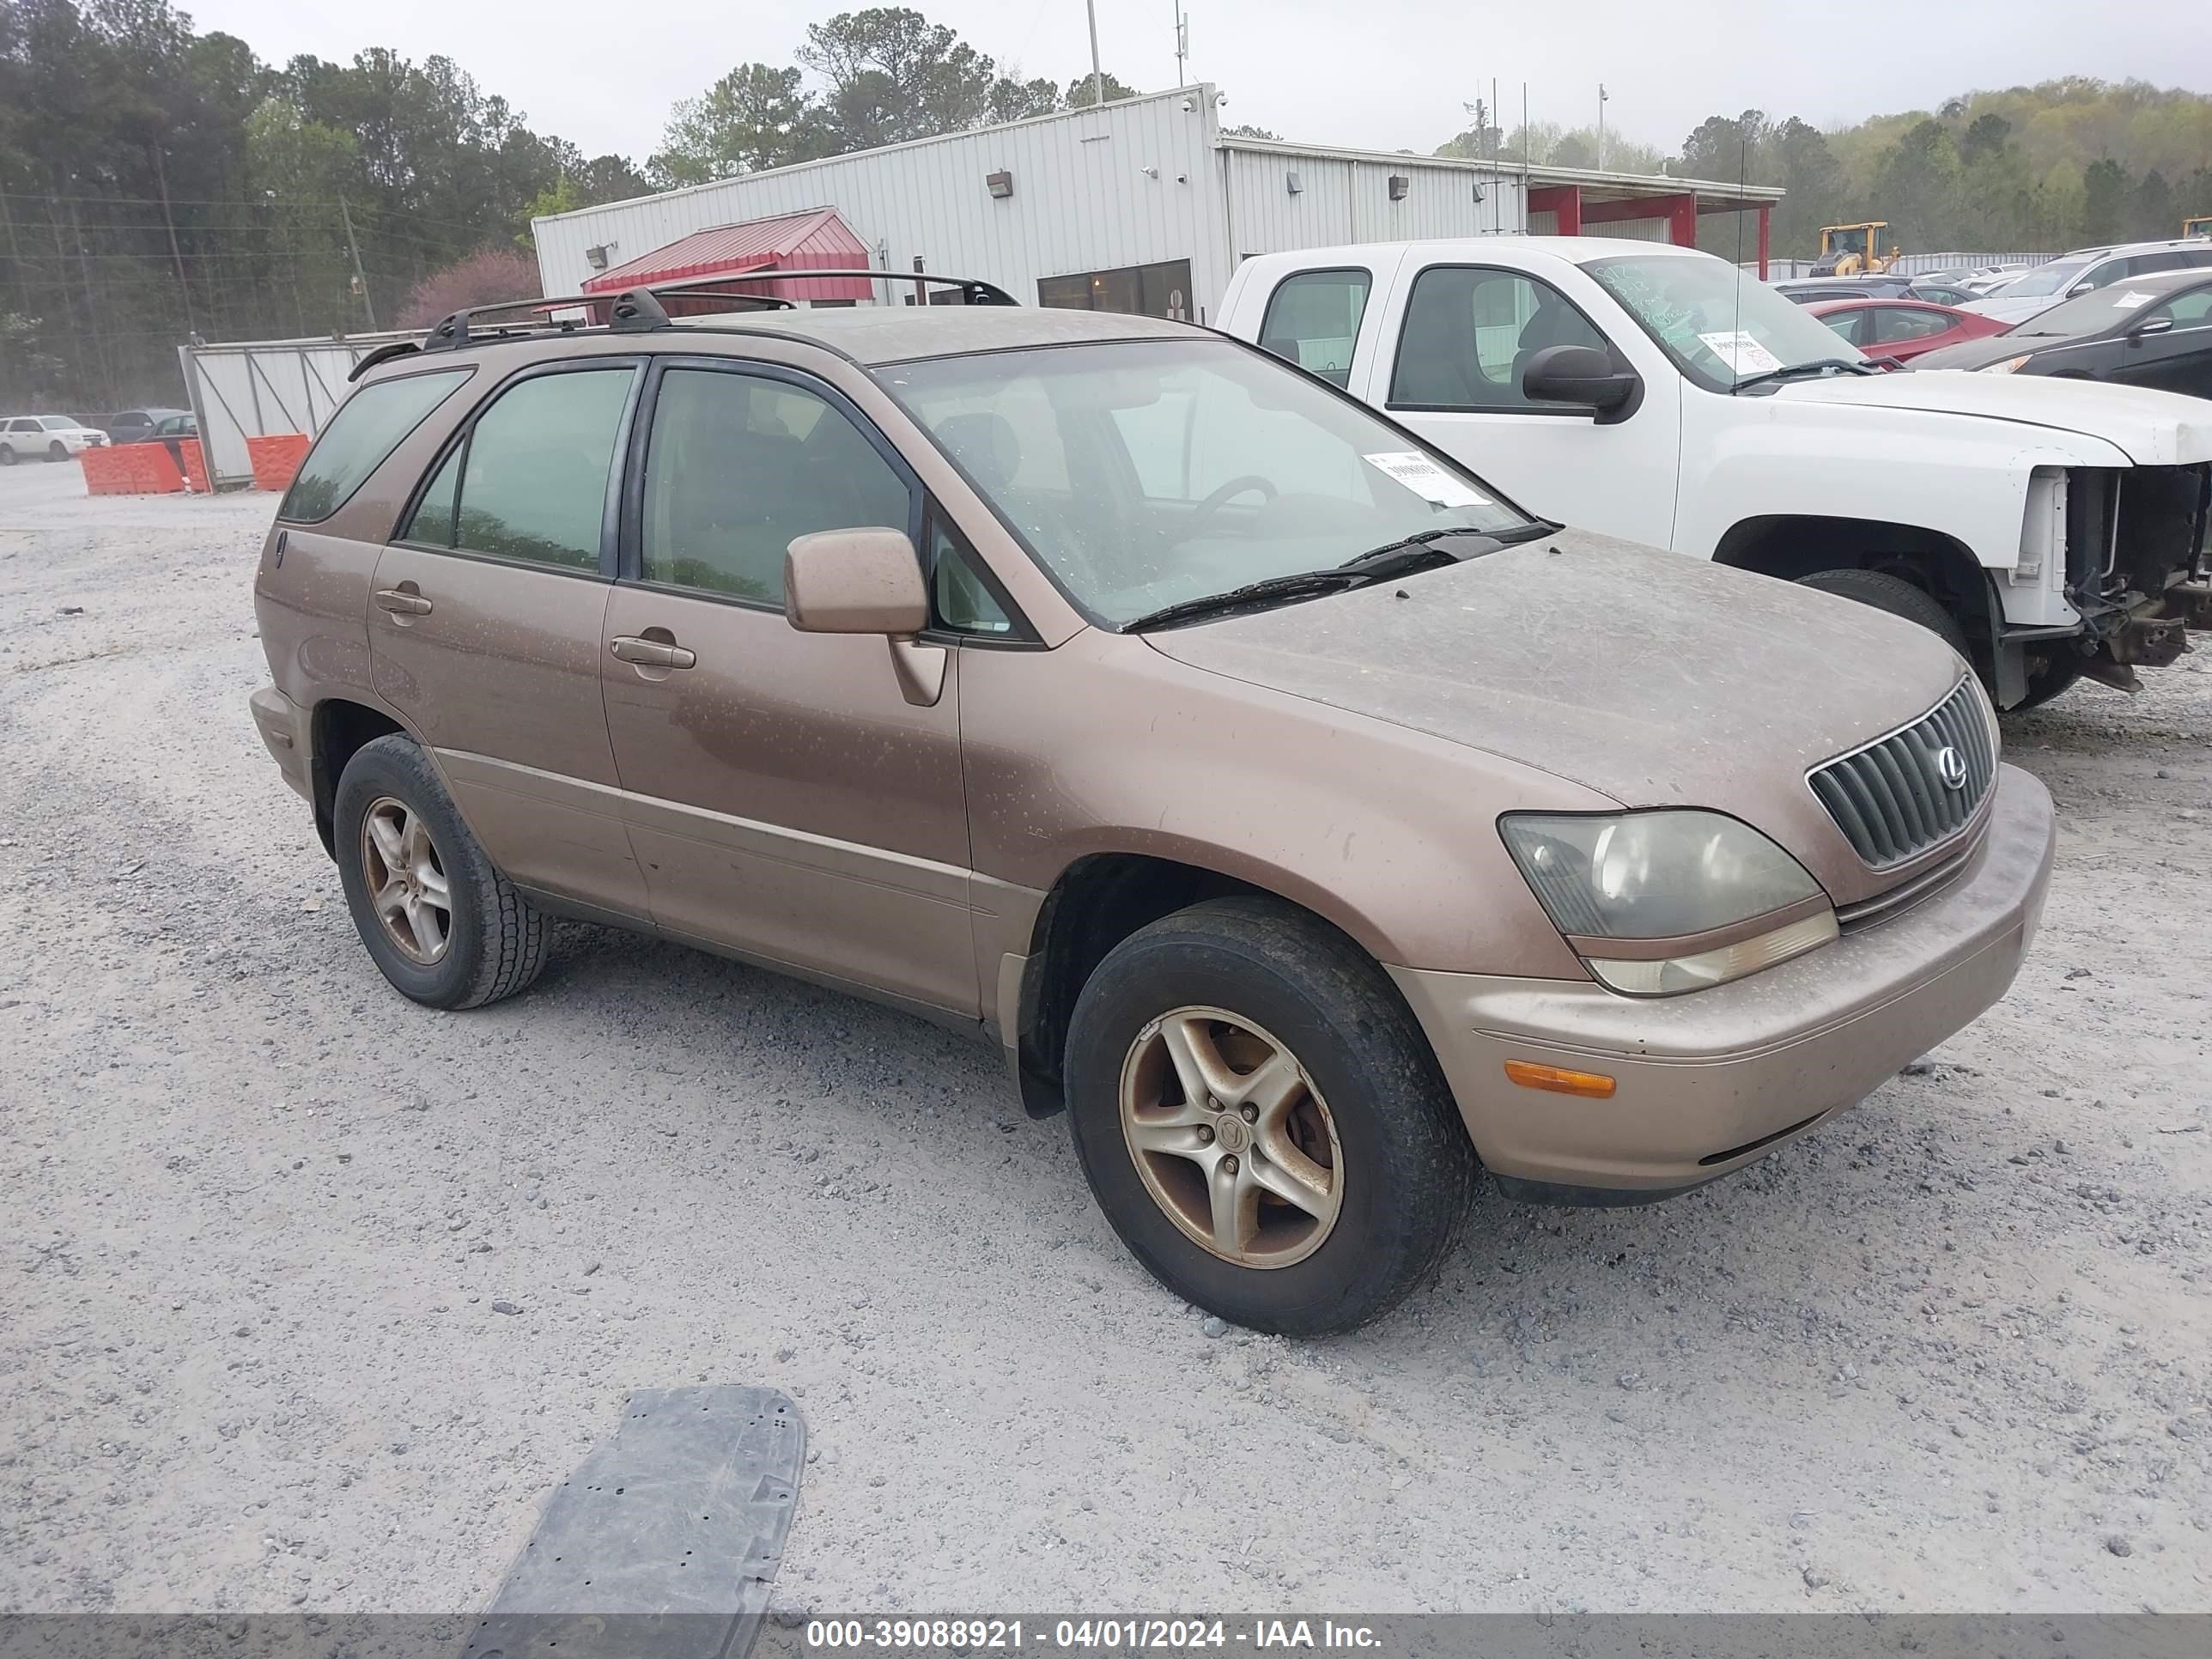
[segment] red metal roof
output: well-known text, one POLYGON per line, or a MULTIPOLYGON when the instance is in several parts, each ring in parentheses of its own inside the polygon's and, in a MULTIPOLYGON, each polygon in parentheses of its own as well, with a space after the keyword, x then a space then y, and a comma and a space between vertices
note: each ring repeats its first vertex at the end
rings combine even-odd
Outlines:
MULTIPOLYGON (((823 208, 698 231, 587 280, 585 293, 612 292, 629 288, 759 273, 866 267, 872 263, 869 249, 843 222, 834 208, 823 208)), ((866 299, 872 287, 866 279, 827 279, 743 286, 805 299, 866 299)))

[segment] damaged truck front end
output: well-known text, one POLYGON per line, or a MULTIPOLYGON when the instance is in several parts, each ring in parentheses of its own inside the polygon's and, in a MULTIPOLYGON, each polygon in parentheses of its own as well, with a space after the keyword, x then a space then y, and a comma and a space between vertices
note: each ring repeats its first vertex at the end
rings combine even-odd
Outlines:
POLYGON ((2212 627, 2212 462, 2191 465, 2067 469, 2059 483, 2063 535, 2063 595, 2081 618, 2081 627, 2062 637, 2021 641, 2029 681, 2057 670, 2070 679, 2075 672, 2130 692, 2139 689, 2136 668, 2163 666, 2191 649, 2187 632, 2212 627))

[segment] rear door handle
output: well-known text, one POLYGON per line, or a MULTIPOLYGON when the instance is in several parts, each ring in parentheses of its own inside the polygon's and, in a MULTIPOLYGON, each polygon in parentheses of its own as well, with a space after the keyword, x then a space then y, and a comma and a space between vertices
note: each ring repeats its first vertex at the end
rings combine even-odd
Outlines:
POLYGON ((692 651, 668 641, 626 635, 614 637, 610 643, 611 653, 617 659, 638 665, 678 669, 688 669, 696 665, 696 657, 692 651))
POLYGON ((432 602, 417 592, 395 589, 376 590, 373 596, 374 602, 380 609, 395 615, 421 616, 429 614, 433 609, 432 602))

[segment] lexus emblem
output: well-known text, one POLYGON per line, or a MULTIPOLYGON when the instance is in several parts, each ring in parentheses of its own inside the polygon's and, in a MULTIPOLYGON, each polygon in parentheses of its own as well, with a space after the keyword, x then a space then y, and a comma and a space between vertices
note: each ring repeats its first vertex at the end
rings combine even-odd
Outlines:
POLYGON ((1965 787, 1968 780, 1967 767, 1964 757, 1955 746, 1946 745, 1938 750, 1934 757, 1934 766, 1938 777, 1948 790, 1959 791, 1965 787))

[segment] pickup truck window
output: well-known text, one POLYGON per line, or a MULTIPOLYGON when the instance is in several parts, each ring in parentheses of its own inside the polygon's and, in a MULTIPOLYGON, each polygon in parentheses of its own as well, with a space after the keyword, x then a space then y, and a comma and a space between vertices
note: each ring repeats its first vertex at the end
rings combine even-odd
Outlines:
POLYGON ((1629 255, 1589 260, 1583 268, 1608 292, 1692 380, 1711 391, 1729 392, 1738 381, 1823 360, 1863 361, 1859 352, 1814 316, 1758 280, 1718 260, 1671 255, 1629 255))
POLYGON ((942 447, 1040 565, 1093 621, 1115 628, 1163 607, 1271 578, 1320 569, 1425 531, 1462 529, 1499 535, 1526 530, 1531 522, 1465 472, 1353 402, 1241 345, 1201 339, 1038 347, 886 366, 876 376, 942 447), (1052 457, 1051 471, 1034 471, 1028 458, 1039 450, 1052 457))
POLYGON ((1545 347, 1568 344, 1604 349, 1607 343, 1595 325, 1551 286, 1518 272, 1482 267, 1434 266, 1418 275, 1408 299, 1390 386, 1390 407, 1424 410, 1479 410, 1552 414, 1577 414, 1566 406, 1532 402, 1522 392, 1522 374, 1530 357, 1545 347))
POLYGON ((1340 386, 1347 387, 1354 347, 1373 283, 1370 272, 1364 269, 1333 269, 1297 272, 1280 283, 1269 298, 1260 335, 1261 347, 1340 386))

